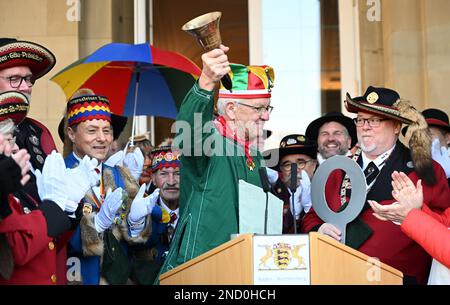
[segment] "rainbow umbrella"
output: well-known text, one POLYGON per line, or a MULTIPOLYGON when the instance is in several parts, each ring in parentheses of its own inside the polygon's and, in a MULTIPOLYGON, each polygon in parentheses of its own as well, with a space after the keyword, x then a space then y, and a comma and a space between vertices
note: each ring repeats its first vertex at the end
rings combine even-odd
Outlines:
POLYGON ((146 115, 159 116, 169 118, 175 118, 182 101, 200 74, 200 70, 192 61, 177 53, 159 49, 148 44, 136 44, 110 43, 100 48, 90 55, 73 63, 56 74, 50 79, 61 86, 68 100, 78 88, 90 88, 97 94, 106 96, 110 101, 110 106, 113 113, 127 116, 146 115))

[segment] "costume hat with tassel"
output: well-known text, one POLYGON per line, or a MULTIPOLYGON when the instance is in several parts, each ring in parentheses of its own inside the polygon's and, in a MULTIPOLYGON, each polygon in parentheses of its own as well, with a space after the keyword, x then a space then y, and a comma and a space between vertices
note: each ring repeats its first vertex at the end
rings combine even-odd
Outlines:
POLYGON ((368 113, 372 113, 381 117, 395 120, 408 125, 408 129, 404 139, 408 143, 413 163, 417 174, 426 184, 431 185, 436 184, 436 177, 433 169, 431 153, 431 137, 427 127, 427 122, 421 113, 411 105, 409 101, 402 99, 396 91, 386 88, 377 88, 369 86, 363 96, 352 98, 347 92, 345 104, 348 111, 354 113, 363 112, 368 113))

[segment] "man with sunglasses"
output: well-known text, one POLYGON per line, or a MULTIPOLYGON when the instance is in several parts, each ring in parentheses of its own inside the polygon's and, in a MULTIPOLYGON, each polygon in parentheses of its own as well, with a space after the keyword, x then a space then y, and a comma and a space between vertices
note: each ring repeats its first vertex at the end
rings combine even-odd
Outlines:
MULTIPOLYGON (((0 93, 11 91, 16 91, 25 95, 29 101, 31 101, 32 89, 35 81, 43 76, 47 73, 54 67, 56 60, 54 55, 46 48, 36 43, 25 41, 20 41, 10 38, 0 38, 0 93)), ((18 125, 18 129, 16 141, 17 145, 21 148, 25 148, 31 156, 30 161, 33 168, 42 170, 45 158, 51 151, 56 149, 55 143, 49 131, 44 125, 37 121, 26 116, 18 125)))
MULTIPOLYGON (((404 172, 416 184, 418 180, 422 180, 425 205, 435 212, 441 213, 450 205, 450 192, 443 169, 432 160, 430 151, 431 139, 428 133, 425 119, 409 102, 401 99, 398 93, 388 88, 369 87, 363 96, 352 98, 347 94, 346 107, 348 111, 358 115, 355 119, 358 141, 361 151, 356 161, 365 174, 367 187, 366 202, 358 217, 346 226, 346 244, 403 272, 405 284, 426 283, 431 261, 430 256, 416 243, 405 235, 397 224, 390 222, 384 222, 375 217, 367 201, 372 200, 382 205, 395 204, 391 182, 393 172, 404 172), (402 124, 409 125, 405 141, 411 149, 406 148, 399 139, 402 124)), ((348 184, 341 171, 333 171, 330 176, 324 191, 329 207, 336 212, 345 208, 351 191, 351 180, 348 184)), ((322 223, 312 208, 302 221, 303 232, 316 231, 340 240, 341 231, 331 223, 322 223)))

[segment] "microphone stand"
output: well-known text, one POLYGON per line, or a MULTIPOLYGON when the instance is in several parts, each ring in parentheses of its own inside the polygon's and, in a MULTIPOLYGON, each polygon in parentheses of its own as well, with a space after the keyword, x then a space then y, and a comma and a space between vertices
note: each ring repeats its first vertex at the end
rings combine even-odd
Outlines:
POLYGON ((265 167, 261 167, 260 169, 259 167, 259 174, 263 190, 264 191, 266 195, 265 214, 264 230, 264 234, 267 235, 267 231, 268 213, 268 193, 270 190, 270 185, 268 179, 267 172, 265 167))
POLYGON ((290 183, 291 199, 293 216, 294 224, 294 234, 297 234, 297 224, 295 206, 295 193, 297 186, 297 165, 296 163, 292 163, 291 166, 291 178, 290 183))

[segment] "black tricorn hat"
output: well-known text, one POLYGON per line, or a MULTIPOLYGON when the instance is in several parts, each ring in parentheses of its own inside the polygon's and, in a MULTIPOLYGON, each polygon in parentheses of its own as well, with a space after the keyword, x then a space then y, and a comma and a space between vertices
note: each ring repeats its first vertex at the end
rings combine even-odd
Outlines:
POLYGON ((348 111, 352 113, 365 112, 371 113, 399 121, 406 124, 413 123, 410 119, 402 116, 399 109, 396 105, 400 98, 399 94, 394 90, 387 88, 378 88, 369 86, 363 96, 352 98, 347 92, 346 97, 345 105, 348 111))
POLYGON ((307 128, 305 134, 307 138, 313 141, 317 142, 318 134, 320 129, 322 125, 328 122, 336 122, 344 126, 347 130, 351 138, 351 147, 354 147, 358 140, 357 139, 356 126, 352 119, 344 115, 340 112, 329 112, 323 116, 318 118, 310 123, 307 128))
MULTIPOLYGON (((113 129, 114 140, 117 140, 120 135, 124 129, 127 123, 128 119, 127 117, 118 115, 111 113, 111 125, 113 129)), ((58 126, 58 133, 59 137, 64 144, 65 136, 65 117, 63 117, 60 122, 58 126)))
POLYGON ((282 158, 285 156, 293 154, 303 154, 307 155, 313 159, 317 159, 317 146, 315 142, 309 140, 306 136, 299 134, 292 134, 284 137, 280 142, 279 148, 267 150, 263 154, 265 157, 265 159, 269 159, 278 153, 278 160, 276 160, 277 164, 268 164, 268 166, 276 170, 279 170, 279 164, 282 158))

